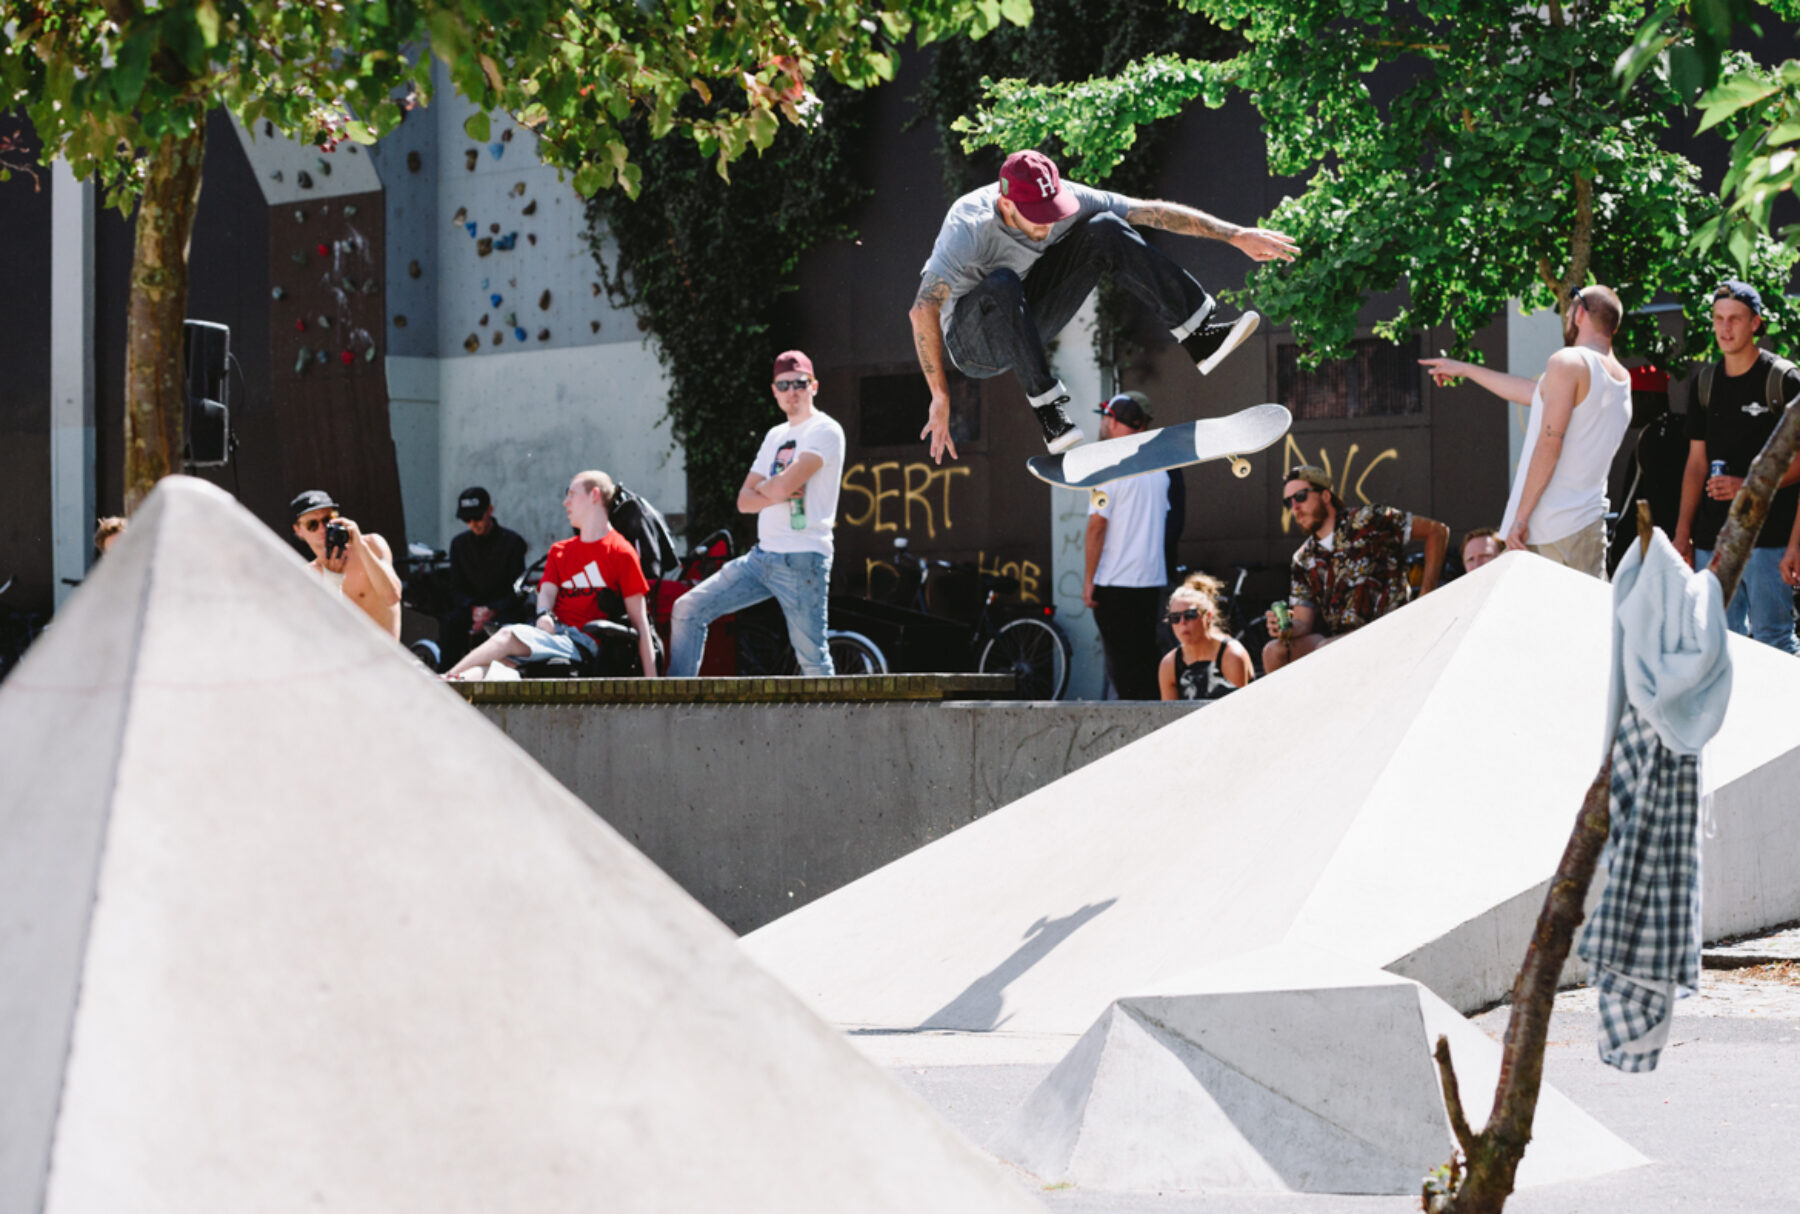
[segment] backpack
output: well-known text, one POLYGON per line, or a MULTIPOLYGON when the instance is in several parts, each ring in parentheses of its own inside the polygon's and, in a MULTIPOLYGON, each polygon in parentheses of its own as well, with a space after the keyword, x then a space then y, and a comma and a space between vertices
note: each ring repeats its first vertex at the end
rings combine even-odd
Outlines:
MULTIPOLYGON (((1779 357, 1775 357, 1770 368, 1763 403, 1780 412, 1787 402, 1782 387, 1786 376, 1795 369, 1795 364, 1779 357)), ((1700 371, 1696 389, 1698 405, 1703 410, 1709 407, 1710 393, 1720 362, 1709 362, 1700 371)))
POLYGON ((609 522, 636 549, 645 579, 654 582, 679 566, 679 556, 671 530, 661 513, 651 504, 619 484, 609 505, 609 522))

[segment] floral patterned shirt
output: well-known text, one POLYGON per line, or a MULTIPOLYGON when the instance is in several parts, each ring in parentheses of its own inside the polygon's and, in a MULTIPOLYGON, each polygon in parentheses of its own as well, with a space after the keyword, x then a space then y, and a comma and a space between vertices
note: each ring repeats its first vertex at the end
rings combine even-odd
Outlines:
POLYGON ((1328 636, 1350 632, 1405 604, 1409 591, 1403 553, 1413 528, 1413 514, 1387 506, 1366 505, 1339 516, 1329 548, 1315 536, 1309 537, 1292 558, 1291 603, 1312 608, 1317 615, 1316 630, 1328 636))

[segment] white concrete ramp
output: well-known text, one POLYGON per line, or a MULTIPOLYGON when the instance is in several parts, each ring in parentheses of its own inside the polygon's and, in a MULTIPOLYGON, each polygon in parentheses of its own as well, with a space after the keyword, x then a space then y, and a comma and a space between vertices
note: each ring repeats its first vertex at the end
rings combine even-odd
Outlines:
MULTIPOLYGON (((1463 1010, 1498 999, 1510 986, 1551 874, 1600 757, 1610 635, 1610 587, 1528 554, 1511 554, 1296 664, 1105 758, 745 937, 748 950, 834 1022, 849 1027, 1079 1035, 1119 996, 1204 964, 1293 938, 1423 981, 1463 1010)), ((1792 788, 1800 785, 1800 661, 1735 637, 1736 690, 1712 766, 1718 836, 1706 854, 1707 921, 1758 926, 1800 916, 1800 832, 1792 831, 1792 788)))
MULTIPOLYGON (((1305 1192, 1351 1194, 1418 1194, 1423 1177, 1448 1159, 1455 1149, 1431 1053, 1439 1034, 1449 1037, 1459 1082, 1480 1128, 1498 1071, 1500 1046, 1420 985, 1301 945, 1246 956, 1160 985, 1157 992, 1116 1000, 1003 1127, 990 1149, 1051 1183, 1111 1191, 1305 1192)), ((1518 1173, 1521 1187, 1593 1176, 1647 1161, 1547 1085, 1541 1091, 1532 1141, 1518 1173)))
MULTIPOLYGON (((181 478, 165 482, 0 693, 0 1211, 128 1213, 143 1211, 1005 1211, 1037 1208, 1014 1184, 748 960, 724 928, 353 609, 325 595, 278 539, 217 489, 181 478)), ((618 796, 648 795, 620 772, 618 796)))

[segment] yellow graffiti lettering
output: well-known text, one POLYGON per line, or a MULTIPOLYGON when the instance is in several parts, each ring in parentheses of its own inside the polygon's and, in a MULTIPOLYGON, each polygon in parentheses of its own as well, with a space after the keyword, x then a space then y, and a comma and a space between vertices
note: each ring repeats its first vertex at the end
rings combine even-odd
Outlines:
MULTIPOLYGON (((1352 468, 1361 446, 1352 441, 1344 453, 1341 473, 1334 470, 1331 454, 1326 448, 1319 448, 1317 460, 1308 458, 1290 432, 1284 439, 1283 469, 1305 464, 1311 464, 1324 470, 1335 485, 1341 487, 1350 484, 1352 468)), ((1376 455, 1356 478, 1351 492, 1365 504, 1370 502, 1364 487, 1368 475, 1384 461, 1400 459, 1397 449, 1391 447, 1376 455)), ((1292 511, 1284 506, 1281 515, 1281 530, 1285 534, 1292 530, 1292 511)), ((1344 494, 1344 501, 1350 504, 1350 494, 1344 494)))
POLYGON ((997 556, 990 561, 984 550, 978 553, 977 565, 981 573, 989 576, 1013 578, 1019 585, 1018 594, 1022 602, 1035 604, 1040 602, 1042 567, 1032 561, 1023 558, 1002 563, 997 556))
POLYGON ((851 527, 862 527, 868 525, 875 513, 876 503, 874 495, 870 489, 852 479, 866 475, 866 465, 860 462, 847 468, 843 473, 840 483, 841 493, 849 493, 860 494, 866 501, 866 506, 861 514, 853 516, 846 511, 841 511, 844 525, 851 527))
POLYGON ((906 465, 904 472, 904 529, 910 534, 913 530, 913 508, 916 503, 924 512, 927 537, 935 540, 937 532, 931 503, 924 495, 934 481, 932 465, 920 462, 906 465))
POLYGON ((891 532, 898 531, 898 524, 883 517, 882 503, 889 499, 897 499, 902 495, 899 488, 883 488, 883 474, 890 470, 898 471, 902 466, 896 461, 887 461, 873 466, 871 470, 874 486, 874 497, 875 503, 873 528, 877 533, 885 531, 891 532))
POLYGON ((872 529, 877 532, 915 531, 915 508, 923 513, 922 528, 927 538, 937 539, 939 530, 953 530, 952 485, 956 477, 969 476, 969 467, 940 468, 922 461, 905 464, 890 461, 870 466, 860 463, 847 467, 840 481, 842 493, 858 495, 862 500, 854 510, 847 504, 840 512, 843 526, 872 529), (901 519, 894 519, 886 503, 901 502, 901 519), (886 481, 890 475, 897 476, 900 484, 891 486, 886 481), (934 485, 940 491, 933 495, 934 485))

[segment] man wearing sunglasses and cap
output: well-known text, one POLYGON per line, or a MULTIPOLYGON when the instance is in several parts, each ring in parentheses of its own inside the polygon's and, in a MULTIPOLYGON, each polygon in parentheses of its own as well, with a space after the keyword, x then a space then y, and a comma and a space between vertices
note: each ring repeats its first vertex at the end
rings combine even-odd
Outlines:
POLYGON ((1265 618, 1271 637, 1263 652, 1265 671, 1272 672, 1405 605, 1409 589, 1405 566, 1405 549, 1410 540, 1424 544, 1424 565, 1419 595, 1431 592, 1439 582, 1450 536, 1447 525, 1391 507, 1372 504, 1345 510, 1326 471, 1315 466, 1299 465, 1287 471, 1281 503, 1307 537, 1292 559, 1289 623, 1285 631, 1274 609, 1265 618))
MULTIPOLYGON (((1753 462, 1781 418, 1787 402, 1800 392, 1800 374, 1792 364, 1757 346, 1766 321, 1761 293, 1745 282, 1730 279, 1716 289, 1712 305, 1713 332, 1723 359, 1702 367, 1693 384, 1685 427, 1691 448, 1684 472, 1679 518, 1673 541, 1698 569, 1709 565, 1718 534, 1753 462)), ((1730 629, 1790 654, 1800 654, 1800 639, 1795 636, 1793 582, 1781 565, 1800 504, 1800 460, 1796 460, 1782 477, 1726 615, 1730 629)))
POLYGON ((398 640, 401 626, 401 582, 393 566, 391 549, 381 535, 363 532, 353 520, 341 516, 338 504, 323 490, 308 490, 297 495, 290 504, 295 537, 312 551, 314 558, 309 566, 321 579, 327 590, 352 602, 378 626, 398 640))
POLYGON ((845 433, 836 421, 815 407, 818 385, 809 356, 791 349, 775 358, 772 394, 785 420, 769 430, 737 497, 738 511, 756 515, 758 539, 754 547, 676 600, 671 614, 670 677, 695 677, 699 670, 711 621, 773 597, 780 606, 802 675, 828 676, 834 673, 826 635, 829 580, 834 549, 834 528, 845 450, 845 433))
POLYGON ((1044 344, 1062 330, 1093 291, 1103 273, 1153 311, 1205 375, 1254 331, 1260 319, 1254 311, 1226 320, 1215 315, 1214 301, 1191 274, 1145 240, 1133 225, 1225 241, 1256 261, 1294 259, 1298 246, 1284 233, 1230 223, 1178 203, 1137 200, 1063 180, 1054 161, 1035 149, 1007 156, 997 182, 961 197, 950 207, 926 265, 910 315, 919 362, 932 394, 924 432, 934 461, 957 456, 950 429, 948 365, 977 380, 1015 371, 1037 418, 1048 450, 1054 455, 1082 441, 1085 435, 1067 415, 1068 393, 1051 369, 1044 344))
MULTIPOLYGON (((1106 505, 1090 503, 1085 542, 1084 602, 1092 610, 1103 645, 1108 679, 1120 700, 1160 700, 1158 673, 1161 656, 1156 624, 1169 578, 1167 537, 1180 470, 1171 470, 1168 474, 1131 477, 1108 483, 1106 505)), ((1099 435, 1102 440, 1138 434, 1152 422, 1147 397, 1138 391, 1117 394, 1099 408, 1099 435)))

